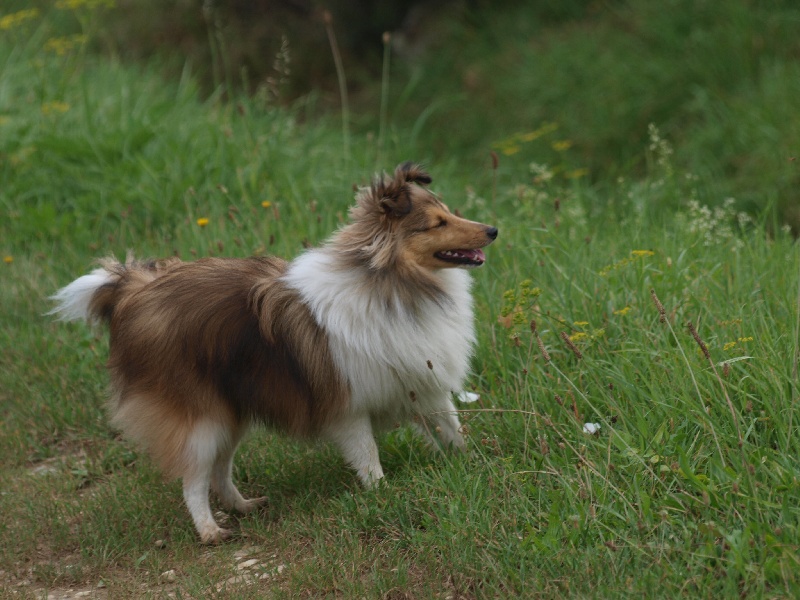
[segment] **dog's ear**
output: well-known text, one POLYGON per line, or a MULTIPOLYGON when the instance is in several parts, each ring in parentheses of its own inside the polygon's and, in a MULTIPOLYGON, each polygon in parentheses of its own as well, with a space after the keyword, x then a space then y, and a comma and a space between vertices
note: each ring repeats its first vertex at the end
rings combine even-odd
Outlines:
POLYGON ((398 165, 392 178, 386 175, 380 176, 373 181, 370 192, 371 197, 385 215, 395 218, 399 218, 410 213, 412 209, 412 195, 408 183, 416 183, 422 185, 429 185, 432 180, 429 174, 417 164, 410 161, 398 165))
POLYGON ((414 163, 411 161, 407 161, 397 166, 395 173, 395 180, 398 181, 411 182, 423 185, 429 185, 432 181, 431 176, 418 164, 414 163))
POLYGON ((411 197, 405 184, 398 186, 394 180, 387 185, 384 181, 377 188, 373 188, 375 197, 382 211, 388 216, 398 218, 407 215, 411 210, 412 206, 411 201, 411 197))

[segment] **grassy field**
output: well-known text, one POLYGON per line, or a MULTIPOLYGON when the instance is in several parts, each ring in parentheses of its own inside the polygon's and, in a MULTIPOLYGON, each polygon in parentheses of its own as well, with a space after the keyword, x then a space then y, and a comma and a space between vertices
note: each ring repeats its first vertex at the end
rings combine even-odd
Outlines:
MULTIPOLYGON (((151 66, 133 67, 85 52, 86 40, 58 30, 58 15, 31 13, 16 17, 0 39, 0 506, 0 596, 158 598, 364 597, 369 598, 597 597, 795 597, 800 594, 798 337, 800 333, 800 257, 794 240, 772 210, 746 214, 712 193, 729 185, 690 170, 658 122, 641 124, 640 169, 596 187, 587 184, 579 154, 564 156, 571 140, 545 120, 516 132, 496 132, 499 170, 473 160, 474 146, 441 158, 433 144, 392 122, 389 135, 353 130, 346 147, 337 117, 308 118, 319 111, 307 102, 285 110, 256 96, 200 100, 191 74, 167 84, 151 66), (244 495, 269 495, 269 505, 256 515, 226 517, 238 536, 220 547, 199 547, 177 483, 164 484, 147 459, 108 426, 105 416, 107 341, 103 331, 49 320, 47 296, 90 268, 95 257, 135 250, 141 257, 274 254, 290 257, 323 240, 345 217, 354 185, 406 158, 431 159, 434 187, 451 207, 501 230, 484 267, 474 273, 479 342, 470 384, 482 399, 462 407, 470 450, 466 456, 440 457, 403 429, 379 440, 387 485, 365 492, 332 448, 299 444, 265 431, 254 431, 240 450, 234 474, 244 495), (595 435, 584 432, 586 422, 600 425, 595 435)), ((780 186, 765 177, 764 188, 779 196, 780 186)))

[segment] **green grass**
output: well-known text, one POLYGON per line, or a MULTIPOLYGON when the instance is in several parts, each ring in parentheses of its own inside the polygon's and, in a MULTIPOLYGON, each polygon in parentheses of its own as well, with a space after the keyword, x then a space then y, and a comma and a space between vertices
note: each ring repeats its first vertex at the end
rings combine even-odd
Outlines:
POLYGON ((108 58, 42 51, 51 33, 48 16, 35 18, 0 43, 0 252, 0 416, 0 586, 3 596, 32 596, 41 590, 97 590, 108 597, 388 597, 797 597, 800 412, 797 380, 800 260, 794 240, 765 214, 742 224, 734 207, 704 210, 706 200, 723 182, 687 173, 682 153, 643 121, 637 152, 648 169, 642 176, 595 188, 567 173, 586 165, 556 153, 532 171, 524 151, 503 155, 496 190, 491 171, 467 168, 472 147, 429 165, 438 191, 467 217, 496 224, 501 232, 484 268, 474 273, 479 342, 470 383, 481 395, 480 403, 463 406, 470 450, 466 456, 440 457, 403 429, 379 440, 387 485, 364 492, 336 452, 324 445, 303 445, 260 430, 249 437, 238 454, 235 476, 244 494, 270 496, 264 512, 230 520, 238 537, 222 547, 200 548, 177 483, 164 484, 147 459, 109 428, 105 417, 107 337, 80 324, 55 323, 45 316, 48 295, 90 268, 95 257, 133 250, 143 256, 276 253, 289 258, 324 239, 346 215, 354 183, 403 159, 436 156, 434 147, 393 125, 388 148, 376 148, 375 136, 352 133, 350 157, 343 156, 339 120, 305 118, 317 109, 302 104, 289 111, 252 98, 200 100, 191 76, 166 84, 153 68, 124 66, 108 58), (708 361, 686 329, 692 321, 711 355, 708 361), (243 571, 267 576, 251 582, 232 579, 243 571), (582 433, 585 422, 600 423, 599 435, 582 433), (583 356, 579 360, 560 335, 568 334, 583 356), (235 567, 250 557, 259 562, 248 570, 235 567), (662 323, 651 289, 666 309, 662 323), (379 149, 387 163, 374 164, 379 149))

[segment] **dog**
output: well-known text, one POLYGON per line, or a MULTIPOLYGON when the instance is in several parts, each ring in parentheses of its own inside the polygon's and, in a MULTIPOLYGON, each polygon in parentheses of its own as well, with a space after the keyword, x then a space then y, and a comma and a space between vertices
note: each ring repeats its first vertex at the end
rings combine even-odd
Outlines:
POLYGON ((52 297, 57 306, 50 312, 62 319, 106 323, 110 331, 109 369, 112 387, 111 423, 147 451, 167 478, 182 478, 184 499, 202 543, 218 543, 232 534, 214 521, 208 495, 213 490, 225 508, 245 513, 259 507, 267 498, 244 499, 232 481, 233 456, 248 427, 260 423, 300 438, 320 438, 334 443, 367 488, 384 478, 374 434, 408 421, 436 447, 466 448, 452 396, 463 389, 475 340, 469 269, 485 263, 484 248, 498 237, 497 228, 455 216, 428 188, 432 178, 421 166, 409 162, 399 165, 392 175, 379 175, 358 192, 347 222, 323 246, 306 251, 289 263, 277 257, 204 258, 188 263, 175 258, 156 261, 102 259, 100 268, 71 282, 52 297))

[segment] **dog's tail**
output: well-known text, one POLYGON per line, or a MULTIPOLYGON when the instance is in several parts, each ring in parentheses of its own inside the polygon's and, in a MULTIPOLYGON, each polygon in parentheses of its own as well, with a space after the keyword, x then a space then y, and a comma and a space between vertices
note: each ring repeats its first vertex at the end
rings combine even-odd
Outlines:
POLYGON ((57 315, 59 320, 71 321, 80 319, 90 322, 110 322, 116 307, 122 298, 136 292, 150 282, 169 271, 181 261, 177 258, 160 261, 136 261, 130 254, 123 264, 114 258, 99 260, 100 267, 90 273, 78 278, 49 298, 57 304, 47 315, 57 315))

